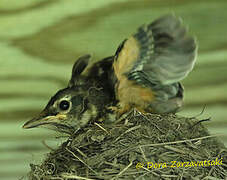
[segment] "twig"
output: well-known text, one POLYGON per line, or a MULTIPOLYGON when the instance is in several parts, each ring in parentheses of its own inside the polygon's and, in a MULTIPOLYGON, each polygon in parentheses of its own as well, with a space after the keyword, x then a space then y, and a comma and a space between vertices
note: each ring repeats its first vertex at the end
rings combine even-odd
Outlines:
POLYGON ((148 162, 148 161, 141 146, 139 146, 139 148, 145 161, 148 162))
POLYGON ((96 174, 99 174, 95 171, 87 164, 81 159, 73 152, 66 147, 66 150, 69 152, 82 163, 87 167, 93 172, 96 174))
POLYGON ((174 151, 178 153, 184 154, 188 154, 188 153, 181 150, 177 148, 166 145, 163 147, 166 148, 166 149, 174 151))
MULTIPOLYGON (((142 113, 139 112, 141 116, 145 118, 147 120, 154 126, 162 133, 164 133, 156 124, 151 121, 149 121, 151 120, 147 118, 147 116, 142 113)), ((148 112, 147 114, 149 114, 148 112)))
POLYGON ((132 166, 133 163, 131 161, 130 164, 127 166, 120 172, 116 175, 117 176, 111 179, 112 180, 118 177, 122 174, 131 166, 132 166))
POLYGON ((193 125, 192 124, 191 129, 202 122, 209 121, 211 120, 211 117, 208 118, 200 120, 193 125))
POLYGON ((222 136, 225 134, 219 134, 215 135, 211 135, 197 138, 196 138, 184 140, 175 141, 171 142, 158 143, 154 144, 141 145, 141 147, 154 146, 168 145, 173 144, 177 144, 181 143, 194 141, 199 140, 210 138, 213 137, 222 136))
POLYGON ((79 148, 75 147, 75 148, 77 151, 79 153, 86 158, 87 158, 86 154, 83 153, 79 148))
POLYGON ((132 113, 133 109, 129 111, 119 117, 114 123, 115 124, 119 123, 120 122, 125 119, 132 113))
POLYGON ((207 105, 204 105, 202 111, 198 114, 190 118, 191 119, 193 119, 200 116, 204 113, 206 106, 207 105))
POLYGON ((110 134, 108 131, 99 124, 95 122, 94 124, 97 125, 97 126, 108 134, 110 134))
POLYGON ((118 141, 120 138, 122 136, 130 132, 131 131, 138 129, 142 126, 140 125, 136 126, 135 126, 127 130, 118 137, 114 142, 118 141))
POLYGON ((60 175, 64 178, 71 179, 86 180, 94 180, 96 179, 92 179, 88 178, 75 175, 74 175, 67 173, 63 173, 60 175))

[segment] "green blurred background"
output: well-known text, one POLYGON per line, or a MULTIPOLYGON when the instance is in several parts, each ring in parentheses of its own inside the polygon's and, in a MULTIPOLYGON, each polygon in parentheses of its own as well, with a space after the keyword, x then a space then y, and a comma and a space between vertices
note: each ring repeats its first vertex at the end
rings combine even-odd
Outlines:
POLYGON ((18 179, 29 171, 29 163, 39 163, 46 153, 50 151, 45 144, 53 148, 64 140, 54 138, 56 134, 49 130, 39 129, 23 130, 21 127, 24 122, 39 112, 55 92, 66 85, 70 75, 72 65, 78 56, 88 53, 92 53, 94 61, 113 54, 120 42, 134 32, 140 24, 148 23, 161 15, 172 12, 181 17, 189 29, 190 34, 196 36, 199 46, 199 53, 195 68, 183 82, 186 91, 184 109, 179 114, 191 117, 200 113, 205 105, 205 112, 197 118, 201 119, 211 117, 211 121, 204 123, 212 134, 225 134, 219 138, 227 145, 227 120, 226 116, 227 106, 227 0, 221 0, 138 0, 64 0, 0 0, 0 127, 0 179, 18 179))

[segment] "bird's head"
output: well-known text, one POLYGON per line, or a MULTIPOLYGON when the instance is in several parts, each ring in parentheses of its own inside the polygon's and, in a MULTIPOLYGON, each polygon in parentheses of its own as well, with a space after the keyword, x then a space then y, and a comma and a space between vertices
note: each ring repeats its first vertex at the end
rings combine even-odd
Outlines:
POLYGON ((37 127, 43 127, 56 130, 60 132, 71 133, 79 129, 84 126, 93 118, 97 115, 97 107, 91 101, 94 96, 90 95, 92 90, 92 86, 89 87, 89 85, 86 81, 81 74, 84 70, 88 64, 89 58, 90 60, 90 55, 86 55, 79 58, 75 63, 72 70, 72 76, 67 87, 58 91, 49 101, 45 108, 39 115, 32 119, 26 122, 23 126, 25 129, 37 127))

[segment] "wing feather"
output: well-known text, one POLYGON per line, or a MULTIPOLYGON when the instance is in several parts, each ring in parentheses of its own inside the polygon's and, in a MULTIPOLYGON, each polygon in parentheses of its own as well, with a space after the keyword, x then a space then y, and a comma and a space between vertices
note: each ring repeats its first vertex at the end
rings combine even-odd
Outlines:
POLYGON ((132 80, 142 85, 149 86, 154 84, 158 84, 165 85, 172 84, 178 82, 187 76, 194 66, 197 48, 194 38, 187 35, 186 28, 182 25, 180 20, 173 15, 167 15, 158 19, 152 23, 146 26, 141 26, 136 33, 125 42, 114 63, 115 69, 115 74, 122 74, 126 75, 129 80, 132 80), (136 55, 132 56, 131 57, 129 53, 135 52, 134 49, 136 50, 136 55), (134 44, 130 43, 131 40, 134 44), (116 72, 117 68, 119 71, 116 72))

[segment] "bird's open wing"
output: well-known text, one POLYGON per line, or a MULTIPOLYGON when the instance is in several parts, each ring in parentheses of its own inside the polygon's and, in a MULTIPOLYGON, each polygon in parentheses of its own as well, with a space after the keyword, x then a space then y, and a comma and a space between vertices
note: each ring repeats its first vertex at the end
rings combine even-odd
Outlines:
POLYGON ((119 81, 126 76, 128 80, 132 80, 138 84, 149 87, 154 84, 165 85, 171 84, 177 82, 181 80, 192 70, 195 60, 197 47, 194 38, 187 35, 186 32, 186 28, 181 24, 180 20, 173 15, 166 15, 156 20, 152 23, 148 25, 140 27, 136 33, 128 39, 123 42, 119 47, 116 53, 113 67, 116 75, 119 81))

